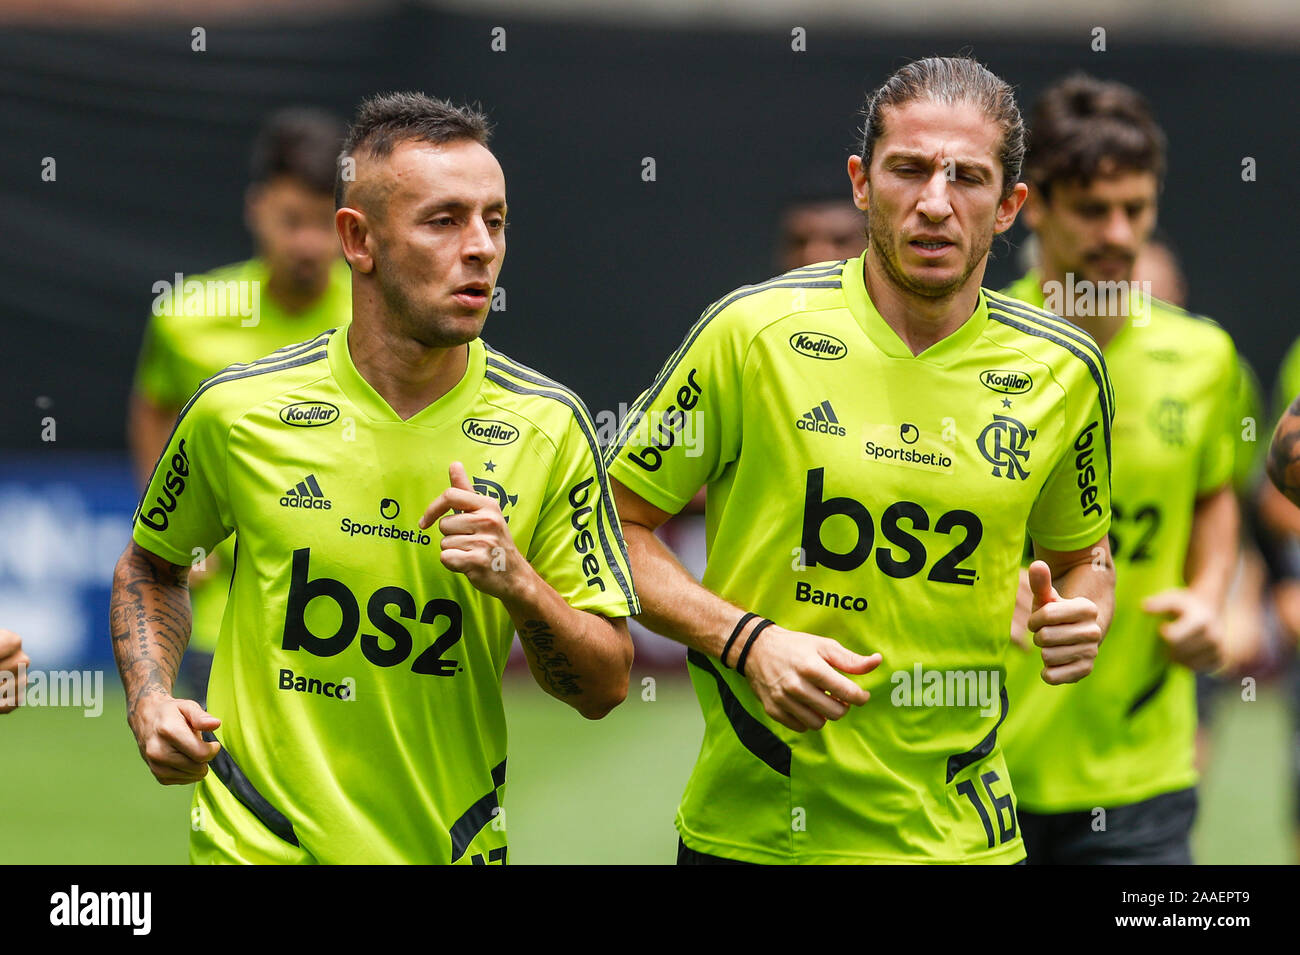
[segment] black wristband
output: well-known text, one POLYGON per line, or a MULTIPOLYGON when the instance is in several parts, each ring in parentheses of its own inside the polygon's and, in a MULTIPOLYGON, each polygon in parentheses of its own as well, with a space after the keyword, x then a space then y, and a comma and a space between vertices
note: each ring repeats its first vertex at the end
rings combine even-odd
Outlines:
POLYGON ((739 620, 735 626, 720 655, 719 659, 723 667, 727 668, 726 659, 727 655, 747 623, 760 615, 752 612, 746 612, 739 620))
POLYGON ((758 637, 765 628, 775 624, 771 619, 763 618, 760 623, 755 626, 750 636, 741 652, 737 661, 736 670, 740 675, 744 676, 744 665, 750 650, 758 637))

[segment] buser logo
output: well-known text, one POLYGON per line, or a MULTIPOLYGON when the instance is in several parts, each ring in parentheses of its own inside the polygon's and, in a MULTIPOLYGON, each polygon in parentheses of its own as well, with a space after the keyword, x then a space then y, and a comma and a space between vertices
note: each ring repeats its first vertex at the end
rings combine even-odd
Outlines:
POLYGON ((576 533, 573 544, 574 549, 581 558, 581 569, 588 576, 587 587, 595 587, 604 593, 605 585, 600 575, 601 565, 595 553, 596 544, 592 532, 588 528, 593 512, 593 507, 588 503, 594 479, 589 477, 569 489, 568 498, 572 511, 570 519, 572 526, 576 533))
POLYGON ((169 523, 169 516, 175 509, 179 499, 186 487, 186 478, 192 473, 185 445, 185 439, 178 441, 177 452, 172 455, 161 489, 161 493, 155 498, 157 505, 146 511, 141 507, 140 520, 149 527, 157 531, 165 531, 169 523))
POLYGON ((1097 503, 1098 489, 1096 485, 1096 469, 1093 463, 1094 439, 1093 431, 1098 426, 1094 420, 1080 434, 1074 443, 1076 455, 1077 486, 1080 490, 1080 503, 1083 516, 1094 515, 1100 516, 1102 512, 1101 506, 1097 503))
POLYGON ((980 375, 980 380, 983 385, 993 391, 1006 394, 1021 394, 1028 391, 1032 388, 1032 378, 1027 374, 1018 371, 993 369, 983 371, 980 375))
POLYGON ((806 356, 826 360, 837 360, 843 358, 847 353, 847 347, 841 340, 825 333, 806 331, 794 333, 789 340, 791 347, 797 352, 806 356))

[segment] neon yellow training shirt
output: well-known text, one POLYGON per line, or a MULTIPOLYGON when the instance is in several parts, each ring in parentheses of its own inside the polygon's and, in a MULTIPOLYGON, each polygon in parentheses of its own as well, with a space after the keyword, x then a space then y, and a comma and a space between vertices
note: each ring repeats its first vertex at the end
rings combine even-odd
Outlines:
MULTIPOLYGON (((1236 351, 1230 338, 1218 325, 1154 299, 1141 319, 1126 323, 1104 349, 1116 391, 1116 414, 1113 431, 1112 516, 1111 541, 1117 577, 1114 616, 1091 675, 1074 685, 1049 687, 1040 680, 1040 654, 1010 647, 1007 678, 1012 707, 1003 732, 1007 760, 1021 805, 1030 812, 1055 813, 1129 804, 1196 784, 1193 765, 1196 712, 1193 671, 1170 662, 1157 628, 1165 620, 1142 612, 1141 601, 1161 591, 1186 585, 1183 573, 1196 499, 1228 484, 1232 479, 1239 399, 1236 351)), ((1038 277, 1033 271, 1005 291, 1011 296, 1039 303, 1045 301, 1038 277)))
MULTIPOLYGON (((287 313, 264 291, 270 276, 265 262, 254 258, 191 277, 159 294, 147 326, 135 377, 135 390, 163 409, 180 409, 203 381, 231 364, 252 361, 287 345, 305 340, 351 320, 351 272, 341 258, 332 265, 328 285, 316 302, 300 312, 287 313), (256 313, 250 306, 257 290, 256 313)), ((191 648, 211 653, 215 648, 230 581, 235 542, 229 538, 212 550, 203 565, 209 574, 191 585, 193 620, 191 648)))
POLYGON ((611 476, 663 511, 676 512, 706 483, 709 562, 702 582, 712 591, 787 628, 832 637, 856 653, 882 652, 880 668, 854 680, 872 692, 872 700, 818 731, 796 734, 768 717, 744 678, 696 650, 687 655, 706 725, 701 751, 678 812, 677 827, 688 848, 749 862, 1014 862, 1025 857, 1000 744, 1003 664, 1026 528, 1042 543, 1064 551, 1093 545, 1109 524, 1108 454, 1111 394, 1101 353, 1084 333, 1040 310, 981 291, 976 311, 958 330, 915 357, 879 314, 865 291, 862 259, 812 265, 730 293, 708 308, 635 406, 608 458, 611 476))
POLYGON ((477 490, 498 501, 520 553, 573 607, 614 618, 639 612, 591 418, 575 394, 476 341, 469 344, 467 372, 447 394, 406 421, 401 420, 358 372, 349 354, 346 327, 210 377, 187 404, 137 512, 133 537, 142 547, 176 563, 189 564, 191 551, 237 533, 238 551, 231 592, 214 660, 207 709, 223 721, 216 735, 240 774, 210 772, 196 787, 192 861, 409 863, 505 862, 506 831, 496 818, 505 777, 506 729, 500 682, 514 626, 504 606, 440 564, 438 527, 418 530, 421 513, 448 485, 448 464, 460 459, 477 490))

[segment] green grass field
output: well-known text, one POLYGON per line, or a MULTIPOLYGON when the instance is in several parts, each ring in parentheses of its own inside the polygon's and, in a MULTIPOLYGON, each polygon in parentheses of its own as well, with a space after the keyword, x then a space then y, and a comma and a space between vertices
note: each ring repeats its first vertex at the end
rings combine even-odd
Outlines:
MULTIPOLYGON (((543 694, 526 678, 508 678, 506 689, 511 738, 506 802, 512 863, 673 863, 677 838, 671 825, 678 797, 697 753, 702 723, 689 684, 683 679, 658 677, 652 701, 644 700, 643 673, 634 672, 630 699, 603 721, 592 723, 543 694)), ((185 863, 190 788, 157 786, 140 759, 124 719, 121 695, 112 695, 99 718, 85 718, 79 710, 33 708, 0 718, 0 863, 185 863)), ((1214 757, 1202 791, 1202 811, 1195 842, 1199 862, 1284 864, 1292 861, 1289 718, 1279 687, 1264 686, 1256 702, 1244 703, 1229 695, 1221 701, 1214 730, 1214 757)))

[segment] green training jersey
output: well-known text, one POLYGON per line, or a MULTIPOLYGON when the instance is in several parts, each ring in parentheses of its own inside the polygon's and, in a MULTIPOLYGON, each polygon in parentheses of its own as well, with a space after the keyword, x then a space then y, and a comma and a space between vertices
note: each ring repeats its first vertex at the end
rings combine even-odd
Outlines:
POLYGON ((879 669, 855 679, 873 698, 817 732, 794 733, 768 717, 744 677, 697 651, 688 651, 689 669, 705 719, 705 737, 676 819, 683 842, 696 851, 752 862, 1014 862, 1025 857, 998 732, 1006 713, 1003 664, 1026 526, 1041 543, 1064 551, 1093 545, 1106 533, 1109 520, 1108 456, 1111 394, 1101 353, 1083 332, 1033 307, 981 291, 975 313, 950 335, 915 357, 878 313, 864 287, 864 258, 810 266, 731 293, 708 308, 635 406, 608 458, 611 475, 658 508, 675 513, 706 484, 708 563, 703 582, 709 589, 788 628, 833 638, 857 653, 883 653, 879 669))
MULTIPOLYGON (((206 274, 190 277, 189 294, 185 282, 176 283, 158 295, 146 329, 135 377, 135 390, 161 409, 180 409, 203 381, 231 364, 251 361, 289 344, 302 341, 351 320, 350 271, 342 258, 332 265, 328 284, 318 300, 301 312, 287 313, 270 297, 261 294, 269 277, 266 264, 258 258, 220 268, 206 274)), ((209 653, 214 649, 229 586, 234 550, 233 538, 216 546, 202 564, 208 574, 191 586, 193 621, 191 647, 209 653)))
MULTIPOLYGON (((1007 680, 1012 706, 1004 730, 1006 757, 1021 804, 1028 812, 1055 813, 1129 804, 1196 784, 1193 762, 1196 713, 1193 671, 1170 662, 1157 628, 1165 620, 1142 612, 1142 600, 1161 591, 1185 585, 1184 568, 1196 500, 1232 481, 1238 392, 1236 352, 1231 339, 1218 325, 1153 299, 1142 324, 1127 322, 1103 350, 1117 394, 1113 447, 1111 544, 1117 577, 1114 616, 1091 675, 1076 684, 1050 688, 1039 679, 1042 665, 1038 651, 1008 650, 1007 680)), ((1012 296, 1038 303, 1045 299, 1033 272, 1005 290, 1012 296)))
POLYGON ((1254 491, 1263 467, 1266 451, 1271 435, 1271 429, 1266 421, 1265 401, 1258 377, 1249 362, 1238 354, 1238 387, 1233 426, 1235 434, 1233 484, 1239 496, 1244 500, 1254 491))
POLYGON ((403 422, 360 374, 350 358, 347 326, 208 379, 186 405, 137 511, 133 537, 140 546, 178 564, 233 532, 238 542, 233 582, 214 658, 207 709, 219 719, 223 753, 195 790, 191 859, 195 861, 378 862, 504 862, 507 842, 499 808, 506 767, 506 727, 500 682, 514 627, 504 606, 440 564, 439 531, 416 526, 424 510, 448 485, 448 464, 460 459, 478 491, 498 501, 520 553, 573 607, 615 618, 639 612, 590 416, 575 394, 476 341, 469 344, 467 373, 446 395, 403 422))

